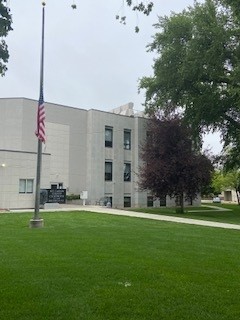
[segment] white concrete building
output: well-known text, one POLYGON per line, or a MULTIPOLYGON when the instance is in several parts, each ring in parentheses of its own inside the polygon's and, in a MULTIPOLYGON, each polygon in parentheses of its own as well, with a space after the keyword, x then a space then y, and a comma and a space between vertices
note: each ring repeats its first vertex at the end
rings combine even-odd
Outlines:
MULTIPOLYGON (((43 145, 41 188, 65 188, 68 194, 79 194, 85 189, 88 193, 86 204, 97 204, 102 197, 108 197, 111 201, 113 207, 133 206, 134 207, 152 205, 151 196, 138 190, 137 179, 139 164, 140 146, 146 136, 146 125, 147 119, 134 113, 132 102, 126 105, 108 112, 91 109, 87 110, 49 103, 45 103, 46 115, 46 129, 47 141, 45 146, 43 145)), ((37 153, 37 139, 35 135, 37 110, 37 101, 24 98, 0 98, 0 105, 0 208, 8 209, 19 208, 34 208, 37 153)), ((166 203, 164 199, 162 204, 170 205, 172 201, 168 198, 166 203)), ((193 203, 198 204, 199 200, 193 203)))
POLYGON ((225 190, 224 190, 220 196, 223 200, 229 202, 238 203, 237 195, 236 190, 234 190, 230 188, 225 190))

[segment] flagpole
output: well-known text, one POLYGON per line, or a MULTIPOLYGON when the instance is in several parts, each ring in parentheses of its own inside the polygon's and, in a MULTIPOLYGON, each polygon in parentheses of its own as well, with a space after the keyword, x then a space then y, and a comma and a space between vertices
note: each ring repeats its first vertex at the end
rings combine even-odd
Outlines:
MULTIPOLYGON (((30 227, 33 228, 38 228, 43 227, 43 220, 44 219, 40 218, 39 212, 40 206, 40 183, 41 179, 42 157, 42 140, 38 138, 37 163, 36 181, 35 198, 35 204, 34 215, 32 219, 30 221, 30 227)), ((43 100, 43 91, 44 69, 44 41, 45 19, 45 2, 42 2, 42 30, 41 49, 41 53, 40 74, 40 97, 39 101, 42 97, 43 100)))

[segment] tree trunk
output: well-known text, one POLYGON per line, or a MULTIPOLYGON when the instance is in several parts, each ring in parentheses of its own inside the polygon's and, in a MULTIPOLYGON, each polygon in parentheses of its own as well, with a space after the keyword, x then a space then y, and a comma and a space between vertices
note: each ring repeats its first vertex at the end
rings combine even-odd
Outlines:
POLYGON ((240 204, 240 194, 239 190, 236 189, 236 193, 238 204, 239 206, 240 204))
POLYGON ((184 199, 183 192, 180 196, 180 209, 182 210, 179 212, 183 214, 184 212, 184 199))
POLYGON ((176 213, 178 213, 183 214, 184 212, 184 196, 182 192, 177 198, 176 196, 176 213))

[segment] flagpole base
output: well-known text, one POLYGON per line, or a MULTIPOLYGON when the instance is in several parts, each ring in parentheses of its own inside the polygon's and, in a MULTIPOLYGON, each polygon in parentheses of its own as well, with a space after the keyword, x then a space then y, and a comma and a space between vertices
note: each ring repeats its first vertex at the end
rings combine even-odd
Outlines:
POLYGON ((44 220, 42 219, 31 219, 29 225, 30 228, 42 228, 44 225, 44 220))

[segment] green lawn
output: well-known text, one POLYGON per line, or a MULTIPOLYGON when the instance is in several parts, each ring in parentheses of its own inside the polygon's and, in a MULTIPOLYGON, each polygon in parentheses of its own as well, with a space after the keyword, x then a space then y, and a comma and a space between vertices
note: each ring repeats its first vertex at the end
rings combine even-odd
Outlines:
POLYGON ((233 204, 213 204, 205 204, 208 206, 212 206, 213 208, 208 208, 203 205, 200 207, 189 207, 185 208, 185 214, 176 214, 175 208, 167 208, 163 207, 157 208, 143 208, 129 209, 137 212, 142 212, 154 214, 173 216, 196 219, 214 221, 227 223, 240 224, 240 206, 233 204), (215 206, 223 208, 229 209, 232 211, 216 211, 214 208, 215 206))
POLYGON ((240 294, 239 286, 240 280, 240 232, 235 230, 227 230, 157 221, 84 212, 43 213, 45 227, 41 229, 29 229, 28 225, 31 214, 9 213, 0 215, 0 277, 1 281, 0 292, 0 319, 7 320, 67 320, 143 320, 176 320, 194 319, 201 320, 231 320, 240 318, 240 310, 239 306, 240 294))

